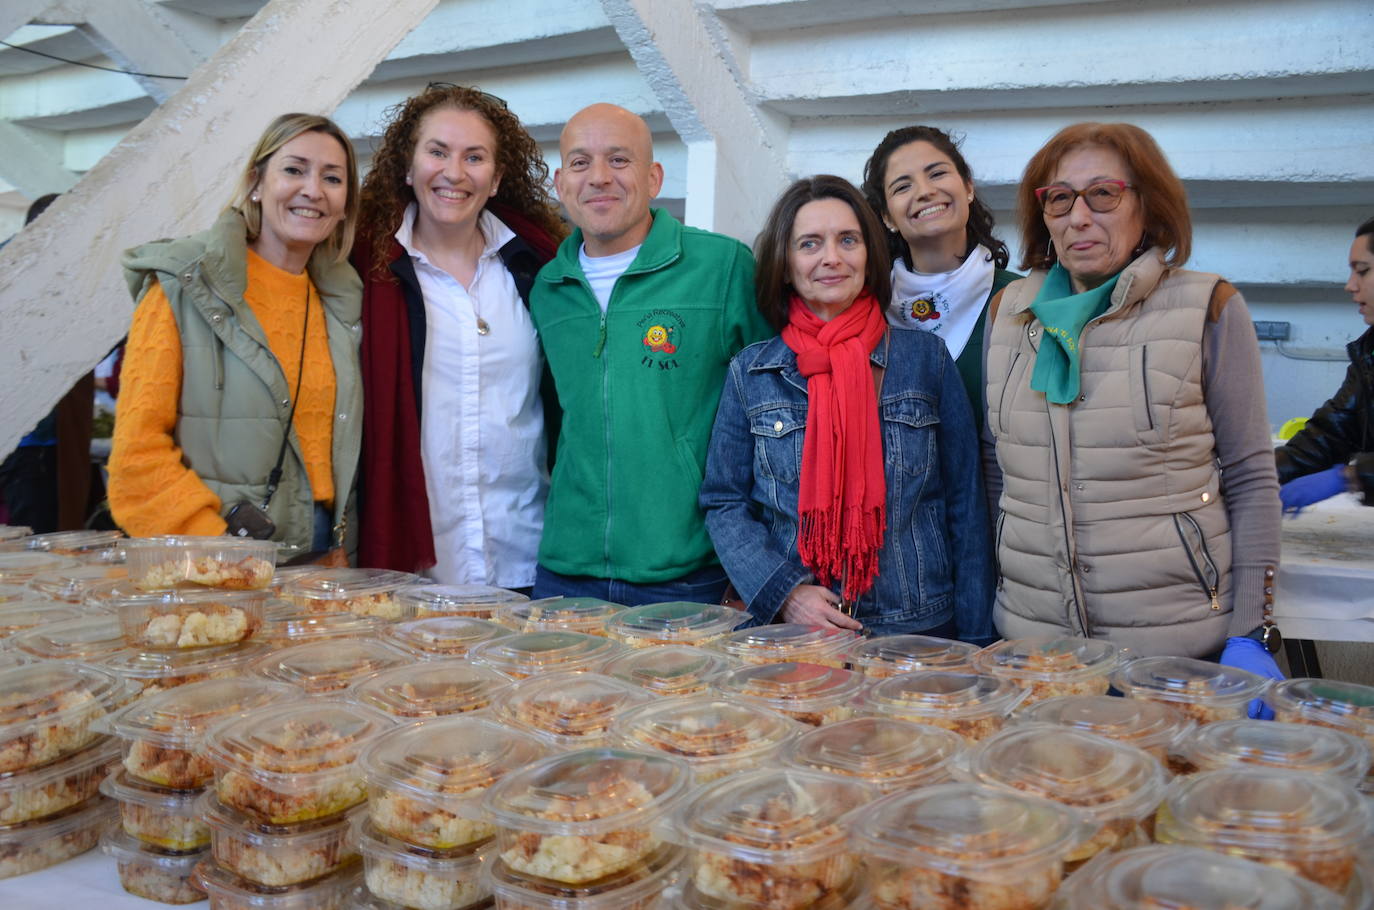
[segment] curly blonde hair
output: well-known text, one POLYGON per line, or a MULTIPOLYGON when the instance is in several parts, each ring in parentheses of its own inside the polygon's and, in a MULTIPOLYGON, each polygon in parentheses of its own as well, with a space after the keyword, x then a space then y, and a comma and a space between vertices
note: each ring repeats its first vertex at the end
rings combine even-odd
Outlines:
POLYGON ((533 221, 558 241, 569 233, 549 190, 549 171, 537 144, 501 99, 471 87, 432 83, 424 91, 387 110, 388 123, 362 186, 359 233, 370 246, 372 269, 378 276, 388 276, 388 251, 408 205, 416 199, 406 180, 424 116, 440 108, 475 112, 487 122, 496 136, 496 162, 501 178, 494 200, 511 208, 533 221))

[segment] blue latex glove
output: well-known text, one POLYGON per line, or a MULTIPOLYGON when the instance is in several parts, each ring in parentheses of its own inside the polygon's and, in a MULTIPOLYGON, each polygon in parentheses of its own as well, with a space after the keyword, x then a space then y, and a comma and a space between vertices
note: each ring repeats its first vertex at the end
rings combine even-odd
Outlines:
MULTIPOLYGON (((1275 680, 1281 680, 1285 678, 1272 656, 1262 643, 1251 638, 1243 637, 1230 637, 1227 641, 1219 660, 1220 664, 1248 671, 1262 677, 1275 680)), ((1274 715, 1271 709, 1259 699, 1251 700, 1248 710, 1249 718, 1272 720, 1274 715)))
POLYGON ((1345 469, 1344 465, 1337 465, 1320 472, 1303 476, 1290 481, 1280 487, 1280 496, 1284 514, 1295 516, 1304 508, 1346 491, 1345 469))

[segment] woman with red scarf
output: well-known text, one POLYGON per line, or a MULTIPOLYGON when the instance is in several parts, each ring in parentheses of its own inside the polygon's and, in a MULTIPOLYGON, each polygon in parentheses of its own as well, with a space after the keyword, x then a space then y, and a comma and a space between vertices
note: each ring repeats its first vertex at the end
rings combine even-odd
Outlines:
POLYGON ((992 565, 973 417, 959 374, 943 342, 932 334, 888 326, 882 311, 890 295, 890 263, 880 224, 858 190, 842 178, 824 175, 797 181, 781 195, 755 245, 757 304, 781 336, 743 349, 732 361, 715 423, 700 499, 717 553, 756 624, 780 621, 826 625, 881 634, 918 633, 979 642, 991 638, 992 565))

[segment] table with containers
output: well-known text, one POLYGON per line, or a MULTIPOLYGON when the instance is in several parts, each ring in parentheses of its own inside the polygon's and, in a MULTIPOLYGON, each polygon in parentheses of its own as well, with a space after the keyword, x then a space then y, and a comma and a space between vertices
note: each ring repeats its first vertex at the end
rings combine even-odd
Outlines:
POLYGON ((536 601, 495 587, 434 585, 406 572, 278 566, 275 543, 224 537, 121 538, 115 531, 40 535, 0 526, 0 906, 86 906, 102 880, 124 890, 98 903, 105 910, 207 901, 213 910, 476 910, 874 909, 881 910, 1125 910, 1135 908, 1374 909, 1371 747, 1374 743, 1374 688, 1314 678, 1272 683, 1239 669, 1178 657, 1125 658, 1108 642, 1069 638, 1009 639, 985 648, 917 635, 865 638, 846 631, 785 623, 740 629, 748 615, 720 605, 670 603, 631 608, 579 597, 536 601), (1274 722, 1247 719, 1256 698, 1273 707, 1274 722))

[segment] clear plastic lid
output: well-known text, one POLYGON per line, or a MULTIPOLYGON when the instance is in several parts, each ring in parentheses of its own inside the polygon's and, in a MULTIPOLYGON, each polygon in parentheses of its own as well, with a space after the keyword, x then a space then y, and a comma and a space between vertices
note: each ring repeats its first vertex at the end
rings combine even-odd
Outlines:
POLYGON ((269 644, 259 641, 245 641, 239 643, 176 651, 141 651, 130 649, 116 652, 100 660, 100 665, 108 668, 125 678, 138 682, 144 687, 188 677, 220 677, 245 673, 250 665, 273 650, 269 644))
POLYGON ((1275 683, 1266 694, 1265 699, 1275 712, 1277 720, 1331 725, 1346 728, 1365 736, 1374 736, 1374 686, 1334 680, 1309 678, 1295 678, 1275 683))
POLYGON ((560 671, 581 671, 597 669, 609 659, 623 653, 620 646, 601 637, 574 632, 548 632, 518 633, 492 640, 473 647, 468 655, 470 659, 485 664, 512 678, 518 679, 560 671))
POLYGON ((657 851, 642 862, 608 876, 580 885, 542 880, 515 872, 497 857, 483 864, 485 880, 495 895, 498 907, 517 907, 529 910, 646 910, 657 907, 656 898, 668 889, 687 858, 682 852, 673 848, 664 848, 657 851))
POLYGON ((705 693, 716 676, 740 666, 736 661, 722 654, 689 645, 661 645, 629 650, 606 663, 601 669, 601 673, 641 687, 652 694, 662 696, 683 696, 705 693))
POLYGON ((275 568, 273 577, 269 587, 274 597, 280 598, 284 588, 305 578, 325 570, 324 566, 312 565, 286 566, 279 566, 275 568))
POLYGON ((722 636, 749 620, 751 616, 747 612, 720 605, 679 602, 667 602, 631 608, 616 614, 607 624, 607 635, 631 645, 640 646, 655 644, 699 644, 722 636))
POLYGON ((772 864, 810 863, 849 849, 849 830, 858 810, 872 802, 878 791, 864 783, 793 769, 746 771, 697 788, 673 814, 670 825, 665 825, 665 836, 687 846, 749 862, 772 864))
POLYGON ((194 816, 198 814, 194 804, 200 795, 200 791, 171 789, 144 782, 132 777, 123 768, 115 768, 106 774, 100 785, 100 792, 123 804, 138 806, 148 810, 175 815, 194 816))
POLYGON ((713 643, 713 647, 745 663, 784 662, 804 662, 842 666, 844 661, 843 654, 860 637, 854 632, 833 627, 789 623, 777 623, 738 630, 713 643))
POLYGON ((32 528, 28 526, 0 524, 0 542, 6 542, 15 541, 32 535, 32 528))
POLYGON ((979 716, 991 714, 1005 716, 1025 697, 1025 691, 1001 678, 980 674, 937 671, 917 671, 877 682, 865 694, 863 703, 866 708, 877 713, 901 717, 922 715, 979 716))
MULTIPOLYGON (((291 824, 267 824, 220 801, 213 789, 194 793, 196 813, 213 832, 217 857, 238 852, 232 847, 227 850, 218 849, 229 841, 239 848, 248 846, 260 849, 280 860, 284 851, 297 850, 324 852, 323 863, 331 868, 348 859, 338 854, 352 852, 353 829, 366 819, 368 808, 365 804, 356 805, 339 815, 291 824)), ((273 871, 286 877, 296 874, 297 870, 290 867, 273 871)), ((279 887, 286 882, 280 880, 271 884, 255 883, 261 888, 279 887)))
POLYGON ((257 638, 279 645, 300 644, 328 639, 377 636, 385 627, 386 622, 382 617, 341 612, 315 612, 284 600, 269 600, 265 607, 262 625, 257 638))
POLYGON ((9 584, 26 584, 34 577, 40 574, 73 569, 81 565, 78 561, 70 557, 39 551, 18 551, 0 552, 0 583, 9 584))
POLYGON ((848 656, 854 669, 871 677, 887 677, 919 670, 970 670, 970 657, 979 650, 977 646, 959 641, 914 634, 859 638, 850 648, 848 656))
POLYGON ((1159 760, 1139 748, 1082 731, 1046 724, 1026 724, 1002 731, 971 749, 965 758, 968 776, 976 782, 1035 795, 1083 809, 1101 823, 1121 819, 1139 820, 1153 813, 1163 798, 1167 781, 1159 760))
POLYGON ((335 699, 313 699, 280 704, 269 704, 224 720, 212 727, 205 736, 205 751, 211 761, 222 768, 239 771, 257 779, 303 778, 315 773, 334 771, 353 762, 361 751, 379 734, 393 727, 393 719, 371 708, 335 699))
MULTIPOLYGON (((486 843, 454 850, 435 851, 415 846, 387 835, 365 820, 358 827, 358 847, 369 867, 376 861, 402 866, 416 874, 433 877, 435 883, 453 889, 457 902, 447 901, 442 905, 455 910, 489 906, 488 895, 476 894, 486 843), (455 887, 459 883, 466 883, 469 888, 455 887)), ((397 884, 395 888, 397 899, 422 900, 427 888, 397 884)))
POLYGON ((411 573, 383 569, 361 568, 321 568, 315 572, 304 575, 283 586, 280 597, 306 608, 321 611, 349 612, 394 620, 409 617, 409 612, 404 604, 396 599, 395 592, 418 581, 419 577, 411 573))
POLYGON ((1344 910, 1346 904, 1340 896, 1287 872, 1238 857, 1197 848, 1168 845, 1153 845, 1100 854, 1066 881, 1058 893, 1057 910, 1240 910, 1344 910))
POLYGON ((408 792, 424 798, 452 797, 488 787, 504 776, 547 756, 548 748, 532 736, 481 718, 469 717, 451 717, 407 724, 382 734, 359 756, 358 764, 370 787, 408 792))
POLYGON ((1361 782, 1369 768, 1371 759, 1369 747, 1358 737, 1337 729, 1272 721, 1242 719, 1203 725, 1174 744, 1173 752, 1199 770, 1211 770, 1242 765, 1257 765, 1313 773, 1330 773, 1354 785, 1361 782))
POLYGON ((37 657, 46 659, 99 661, 126 647, 119 618, 109 613, 89 613, 79 618, 43 624, 14 634, 9 640, 15 648, 37 657))
MULTIPOLYGON (((1115 645, 1108 641, 1075 637, 1035 636, 998 642, 976 653, 971 661, 978 672, 1007 678, 1026 688, 1038 683, 1061 684, 1067 687, 1095 680, 1104 694, 1108 684, 1107 676, 1120 664, 1120 655, 1115 645)), ((1095 694, 1064 691, 1045 694, 1095 694)))
POLYGON ((79 618, 88 614, 74 604, 58 603, 45 599, 26 599, 0 603, 0 638, 7 637, 21 631, 48 623, 79 618))
POLYGON ((998 878, 998 872, 1040 863, 1058 863, 1089 834, 1079 812, 1051 801, 970 783, 946 783, 886 796, 858 815, 852 834, 859 853, 899 864, 933 868, 955 875, 977 879, 998 878))
POLYGON ((512 634, 511 630, 490 621, 463 616, 435 616, 397 623, 385 627, 382 633, 384 639, 410 653, 426 659, 463 657, 478 644, 512 634))
POLYGON ((83 603, 87 594, 93 585, 102 582, 126 578, 124 567, 116 565, 83 565, 39 573, 29 579, 28 586, 37 593, 49 598, 75 604, 83 603))
POLYGON ((1029 722, 1046 723, 1078 729, 1147 750, 1161 751, 1195 724, 1189 719, 1166 704, 1102 695, 1069 695, 1050 698, 1024 706, 1018 712, 1018 717, 1029 722))
POLYGON ((1260 696, 1268 686, 1268 680, 1244 670, 1198 659, 1166 656, 1162 657, 1143 657, 1127 662, 1111 675, 1112 685, 1128 697, 1161 700, 1186 705, 1196 705, 1224 710, 1244 710, 1250 700, 1260 696))
POLYGON ((489 668, 473 665, 462 659, 448 659, 404 664, 363 677, 352 684, 350 698, 394 716, 406 718, 434 717, 465 713, 486 708, 511 684, 507 678, 489 668))
POLYGON ((626 712, 614 720, 613 734, 628 748, 648 749, 684 758, 695 768, 702 763, 709 764, 725 757, 736 758, 767 755, 793 740, 803 728, 785 716, 761 706, 724 701, 714 696, 706 695, 665 700, 660 699, 626 712))
POLYGON ((886 792, 943 782, 950 779, 952 762, 965 750, 966 742, 962 737, 948 730, 894 718, 861 716, 805 732, 785 748, 782 761, 788 766, 866 781, 886 792))
POLYGON ((8 582, 10 583, 0 583, 0 604, 23 600, 31 599, 34 592, 24 583, 8 582))
POLYGON ((498 587, 472 584, 440 585, 418 584, 401 589, 397 594, 398 599, 411 607, 410 614, 418 617, 452 615, 494 620, 498 610, 507 605, 527 601, 527 596, 498 587))
POLYGON ((342 638, 311 642, 285 648, 267 655, 253 669, 268 679, 295 684, 311 694, 323 694, 343 690, 362 676, 412 663, 413 657, 377 639, 365 638, 342 638))
POLYGON ((135 688, 108 670, 76 662, 30 664, 0 670, 0 774, 45 763, 82 748, 97 737, 90 724, 123 704, 135 694, 135 688))
MULTIPOLYGON (((824 715, 828 709, 850 706, 865 686, 865 677, 852 671, 812 663, 782 662, 741 667, 717 677, 713 682, 714 688, 728 698, 743 700, 775 709, 794 717, 800 712, 809 715, 824 715)), ((813 722, 809 718, 801 718, 817 726, 838 718, 825 717, 813 722)))
POLYGON ((517 632, 553 631, 559 630, 574 631, 604 636, 607 622, 614 615, 626 609, 624 605, 587 597, 555 597, 531 601, 518 601, 505 604, 497 610, 496 621, 517 632))
MULTIPOLYGON (((19 872, 32 871, 52 865, 95 846, 100 833, 117 821, 118 807, 115 802, 97 793, 82 803, 62 811, 23 824, 0 826, 0 857, 17 862, 20 866, 19 872), (30 864, 23 862, 30 851, 45 854, 52 858, 34 855, 30 864), (73 841, 86 841, 78 847, 73 841)), ((21 906, 14 903, 6 903, 7 908, 21 906)))
POLYGON ((592 836, 627 827, 651 824, 680 799, 690 785, 691 775, 685 762, 659 754, 611 749, 584 749, 553 756, 511 772, 486 791, 482 807, 500 827, 551 835, 592 836))
POLYGON ((78 751, 63 755, 60 759, 0 775, 0 825, 20 824, 44 817, 82 802, 96 794, 109 766, 119 760, 121 747, 112 737, 98 737, 78 751))
POLYGON ((502 721, 532 732, 552 744, 567 748, 593 745, 589 740, 603 740, 608 736, 612 722, 619 713, 650 701, 654 697, 642 689, 619 680, 596 673, 560 672, 516 682, 497 704, 496 714, 502 721))
POLYGON ((21 541, 25 549, 67 556, 74 556, 94 550, 104 550, 123 543, 123 533, 117 530, 102 531, 96 530, 79 530, 75 531, 61 531, 30 536, 21 541))
POLYGON ((209 894, 212 907, 257 910, 344 910, 352 905, 346 898, 357 886, 362 871, 356 862, 335 873, 297 885, 267 889, 246 880, 207 858, 196 865, 194 880, 209 894))
POLYGON ((199 900, 200 889, 188 884, 196 866, 208 853, 208 847, 188 852, 175 852, 165 851, 148 845, 114 825, 101 834, 100 844, 102 852, 112 857, 119 866, 122 881, 127 874, 124 867, 131 865, 155 871, 158 881, 139 879, 145 888, 154 889, 145 894, 139 889, 130 892, 146 898, 156 895, 160 903, 192 903, 199 900), (170 880, 182 880, 180 888, 172 885, 170 880))
POLYGON ((128 740, 145 740, 165 748, 193 749, 199 746, 206 731, 216 723, 228 717, 299 697, 299 690, 289 685, 251 677, 207 680, 189 684, 142 697, 110 718, 108 727, 115 735, 128 740))
POLYGON ((135 586, 144 590, 200 586, 234 590, 266 588, 272 580, 278 547, 274 541, 225 536, 212 537, 183 535, 130 539, 124 542, 129 576, 135 586))

